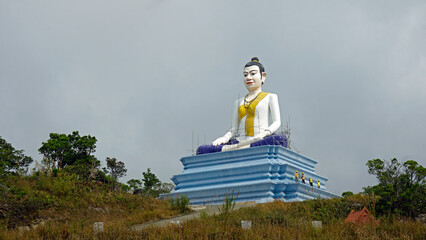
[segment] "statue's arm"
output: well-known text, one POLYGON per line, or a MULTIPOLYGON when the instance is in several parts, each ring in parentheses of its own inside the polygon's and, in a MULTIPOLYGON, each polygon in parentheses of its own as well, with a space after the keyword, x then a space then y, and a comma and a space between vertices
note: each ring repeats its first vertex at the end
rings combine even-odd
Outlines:
POLYGON ((269 108, 271 114, 272 122, 265 130, 266 131, 261 132, 255 136, 255 140, 259 140, 274 133, 278 130, 281 125, 280 112, 279 107, 278 98, 276 94, 268 94, 270 95, 269 108))
POLYGON ((227 143, 231 138, 235 136, 238 131, 240 120, 238 114, 239 100, 236 100, 234 106, 234 110, 232 116, 232 125, 230 130, 223 136, 218 138, 215 141, 211 144, 215 146, 227 143))
POLYGON ((276 132, 279 128, 281 125, 280 111, 279 107, 278 98, 276 94, 271 94, 270 99, 270 107, 272 122, 270 126, 267 129, 271 134, 276 132))

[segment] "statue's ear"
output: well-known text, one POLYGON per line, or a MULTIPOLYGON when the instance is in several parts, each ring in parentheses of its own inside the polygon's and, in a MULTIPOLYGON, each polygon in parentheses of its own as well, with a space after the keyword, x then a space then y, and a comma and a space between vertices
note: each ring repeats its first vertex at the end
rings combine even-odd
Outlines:
POLYGON ((266 72, 262 72, 262 84, 264 84, 266 77, 266 72))

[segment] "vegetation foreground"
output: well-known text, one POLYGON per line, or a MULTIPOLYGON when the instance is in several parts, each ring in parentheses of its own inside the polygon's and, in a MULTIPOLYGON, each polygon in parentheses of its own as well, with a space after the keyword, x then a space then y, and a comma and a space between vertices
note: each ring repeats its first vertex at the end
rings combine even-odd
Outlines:
POLYGON ((207 212, 200 212, 200 218, 164 227, 148 227, 139 231, 133 230, 133 226, 154 221, 171 218, 188 212, 188 199, 183 197, 175 201, 164 201, 156 199, 159 194, 169 192, 173 186, 168 183, 162 183, 149 168, 143 174, 143 179, 131 179, 125 185, 117 180, 128 172, 123 162, 111 157, 106 158, 106 167, 101 168, 101 163, 94 155, 97 138, 90 136, 81 136, 75 131, 68 135, 51 133, 48 140, 42 143, 39 152, 44 155, 41 165, 28 174, 28 169, 33 159, 25 155, 23 150, 17 150, 0 136, 0 239, 188 239, 426 239, 426 228, 424 223, 413 219, 426 212, 426 169, 415 161, 409 160, 401 163, 396 159, 385 161, 378 159, 369 160, 366 165, 370 174, 375 175, 378 181, 378 185, 364 187, 364 192, 355 195, 351 192, 344 192, 342 198, 286 203, 280 201, 234 210, 235 202, 232 195, 227 198, 218 215, 208 216, 207 212), (345 219, 352 210, 359 210, 364 207, 368 208, 375 217, 380 219, 380 223, 362 224, 344 223, 345 219), (242 229, 242 221, 250 221, 252 228, 242 229), (103 222, 103 230, 94 230, 95 223, 103 222), (322 227, 313 227, 312 221, 322 221, 322 227))
POLYGON ((343 222, 352 209, 359 209, 366 205, 370 209, 374 207, 373 199, 367 195, 353 195, 338 199, 305 201, 305 202, 284 203, 279 201, 232 211, 234 202, 229 202, 221 208, 221 213, 211 217, 201 211, 200 218, 179 224, 172 224, 166 227, 151 227, 138 231, 131 230, 131 226, 156 220, 165 219, 182 214, 185 206, 178 207, 169 201, 164 201, 141 195, 136 195, 115 190, 102 183, 81 181, 73 175, 62 174, 55 176, 40 174, 26 177, 16 176, 7 178, 3 185, 8 188, 9 195, 2 199, 8 199, 8 204, 15 204, 7 218, 2 218, 0 222, 0 239, 426 239, 426 226, 409 218, 389 216, 383 217, 378 225, 357 225, 343 222), (93 222, 104 222, 104 232, 94 232, 93 222), (240 225, 243 220, 252 221, 252 228, 244 230, 240 225), (312 221, 322 221, 323 227, 319 229, 312 227, 312 221))

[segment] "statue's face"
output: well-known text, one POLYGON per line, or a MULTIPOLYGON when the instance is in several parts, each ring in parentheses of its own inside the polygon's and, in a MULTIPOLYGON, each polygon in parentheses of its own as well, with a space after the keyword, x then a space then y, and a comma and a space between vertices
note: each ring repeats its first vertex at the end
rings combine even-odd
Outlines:
POLYGON ((263 82, 264 82, 266 75, 266 73, 262 73, 262 75, 261 76, 260 70, 258 66, 254 65, 255 66, 252 66, 244 68, 244 73, 243 71, 244 77, 244 83, 246 87, 249 91, 255 90, 261 87, 263 82))

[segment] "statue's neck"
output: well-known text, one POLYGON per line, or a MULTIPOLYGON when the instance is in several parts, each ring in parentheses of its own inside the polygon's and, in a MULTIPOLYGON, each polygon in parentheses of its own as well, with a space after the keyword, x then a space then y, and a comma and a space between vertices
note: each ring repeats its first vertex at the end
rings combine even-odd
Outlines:
POLYGON ((250 91, 249 89, 249 92, 246 97, 247 102, 248 101, 250 101, 255 98, 256 98, 257 95, 261 92, 262 92, 261 88, 258 88, 258 89, 250 91))

